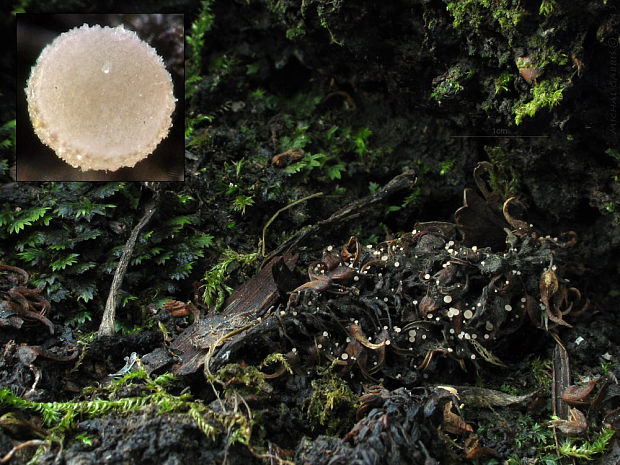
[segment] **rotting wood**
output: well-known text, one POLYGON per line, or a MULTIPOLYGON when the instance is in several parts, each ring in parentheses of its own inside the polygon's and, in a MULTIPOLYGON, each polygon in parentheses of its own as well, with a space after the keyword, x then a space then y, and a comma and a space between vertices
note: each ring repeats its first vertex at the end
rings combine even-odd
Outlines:
POLYGON ((454 390, 458 398, 467 405, 472 406, 485 408, 492 407, 506 407, 512 405, 521 403, 532 398, 536 393, 535 391, 528 394, 520 395, 513 395, 497 390, 472 386, 461 386, 439 385, 438 388, 449 388, 454 390))
POLYGON ((553 414, 561 418, 568 418, 569 414, 569 406, 562 398, 562 392, 571 385, 570 365, 567 351, 556 336, 555 338, 557 343, 553 353, 553 366, 552 389, 553 414))
POLYGON ((170 348, 172 352, 180 355, 181 363, 173 368, 174 375, 186 375, 196 372, 204 363, 206 355, 214 350, 229 337, 235 336, 242 337, 246 331, 270 316, 269 309, 283 293, 292 289, 282 289, 282 283, 293 281, 285 275, 291 274, 298 258, 297 254, 284 257, 275 257, 252 278, 234 291, 225 302, 222 313, 211 314, 196 321, 174 340, 170 348))
MULTIPOLYGON (((556 333, 550 333, 556 342, 552 358, 553 363, 552 384, 552 395, 553 415, 562 419, 569 419, 569 405, 563 400, 561 396, 565 389, 571 385, 570 365, 567 351, 556 333)), ((556 449, 559 450, 559 442, 556 425, 550 422, 553 429, 553 433, 556 449)))

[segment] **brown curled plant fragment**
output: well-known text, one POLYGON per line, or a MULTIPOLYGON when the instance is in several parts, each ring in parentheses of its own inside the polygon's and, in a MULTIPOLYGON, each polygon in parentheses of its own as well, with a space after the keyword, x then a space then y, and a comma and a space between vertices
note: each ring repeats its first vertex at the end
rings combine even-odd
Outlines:
POLYGON ((359 399, 360 407, 357 409, 356 416, 358 420, 367 414, 371 410, 374 408, 381 407, 387 398, 389 398, 390 392, 381 385, 376 385, 368 388, 365 394, 362 395, 359 399))
POLYGON ((353 267, 357 266, 360 258, 361 248, 358 239, 353 235, 343 247, 340 254, 341 258, 343 262, 350 262, 353 267))
POLYGON ((513 196, 507 199, 504 203, 502 209, 504 217, 509 224, 514 228, 516 234, 521 237, 531 234, 531 227, 525 221, 514 218, 509 212, 509 205, 517 198, 513 196))
POLYGON ((466 460, 477 460, 486 457, 492 457, 497 456, 497 452, 492 448, 480 446, 480 441, 478 435, 474 434, 467 438, 464 445, 465 455, 466 460))
POLYGON ((8 265, 0 264, 0 307, 0 326, 5 326, 9 325, 19 329, 24 320, 38 321, 44 324, 48 329, 50 334, 54 334, 54 327, 51 321, 45 316, 49 311, 51 307, 49 302, 40 294, 44 288, 42 284, 32 290, 26 287, 29 277, 28 273, 24 270, 20 268, 8 265))
POLYGON ((189 315, 193 315, 195 321, 200 320, 200 315, 198 310, 194 304, 189 301, 186 303, 179 301, 169 301, 164 304, 164 309, 172 316, 176 318, 185 316, 189 315))
POLYGON ((577 405, 585 405, 589 404, 588 397, 592 392, 599 378, 596 378, 589 381, 588 384, 582 386, 576 385, 572 385, 568 387, 563 391, 561 396, 562 400, 570 405, 576 406, 577 405))
POLYGON ((386 344, 385 340, 381 341, 380 343, 376 344, 369 342, 359 325, 351 324, 349 328, 350 335, 362 345, 372 350, 382 349, 386 344))
POLYGON ((618 408, 605 415, 603 419, 603 425, 605 428, 612 429, 619 431, 620 429, 620 408, 618 408))
POLYGON ((445 403, 443 411, 443 419, 441 427, 444 432, 460 435, 474 432, 472 426, 465 422, 460 415, 456 414, 452 412, 453 402, 449 401, 445 403))
POLYGON ((578 435, 582 434, 587 430, 588 424, 585 415, 581 411, 576 408, 571 408, 569 414, 570 416, 569 420, 567 420, 556 418, 550 421, 549 422, 550 426, 559 428, 558 429, 562 432, 568 435, 578 435))
POLYGON ((538 85, 537 79, 542 73, 542 68, 536 66, 534 61, 531 57, 527 56, 520 56, 516 58, 516 64, 520 74, 527 83, 535 86, 538 85))
POLYGON ((463 244, 469 246, 490 247, 497 251, 504 248, 506 235, 504 231, 505 221, 500 214, 501 208, 501 201, 496 194, 489 189, 486 183, 482 178, 483 174, 492 170, 492 165, 488 162, 480 162, 474 170, 474 178, 481 195, 471 188, 465 188, 463 195, 463 206, 456 211, 454 215, 456 225, 463 235, 463 244))
POLYGON ((293 301, 294 297, 302 290, 311 290, 319 293, 323 291, 329 291, 334 293, 345 294, 351 290, 343 285, 349 282, 355 274, 354 270, 341 264, 341 259, 339 255, 327 253, 321 260, 311 263, 308 269, 308 275, 311 280, 299 286, 292 291, 289 300, 289 304, 293 301))
POLYGON ((275 166, 279 168, 283 168, 287 166, 296 161, 300 160, 304 156, 305 152, 303 149, 297 148, 293 148, 281 153, 277 154, 272 158, 271 163, 275 166))
POLYGON ((556 273, 551 269, 547 269, 543 271, 540 280, 539 285, 541 300, 545 307, 546 313, 546 317, 553 322, 559 325, 570 327, 573 327, 562 318, 562 312, 560 309, 559 305, 555 305, 550 299, 557 293, 560 288, 559 282, 556 273))

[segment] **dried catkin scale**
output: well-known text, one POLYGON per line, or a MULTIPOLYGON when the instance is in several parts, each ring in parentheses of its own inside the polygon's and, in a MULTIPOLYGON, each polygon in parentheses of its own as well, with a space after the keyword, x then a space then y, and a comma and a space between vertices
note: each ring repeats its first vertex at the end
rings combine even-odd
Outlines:
POLYGON ((157 52, 134 33, 120 26, 113 28, 84 25, 60 35, 44 49, 32 70, 26 89, 29 115, 36 133, 43 143, 53 149, 58 156, 73 166, 85 170, 105 170, 114 171, 122 167, 131 167, 152 153, 161 140, 168 134, 175 103, 171 78, 157 52))

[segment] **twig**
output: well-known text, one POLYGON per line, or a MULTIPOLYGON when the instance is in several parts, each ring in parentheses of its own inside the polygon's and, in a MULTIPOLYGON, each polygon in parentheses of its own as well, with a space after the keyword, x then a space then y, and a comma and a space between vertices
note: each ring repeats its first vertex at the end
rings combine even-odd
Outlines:
POLYGON ((20 450, 26 447, 39 446, 46 444, 46 441, 42 440, 35 439, 29 440, 22 443, 14 447, 6 454, 0 460, 0 464, 4 464, 10 461, 14 454, 20 450))
POLYGON ((327 225, 354 218, 364 213, 364 209, 378 202, 383 200, 393 193, 403 189, 412 187, 415 183, 417 179, 413 170, 408 170, 389 181, 386 185, 379 189, 374 193, 353 202, 337 211, 328 218, 312 225, 300 231, 290 238, 281 244, 264 258, 263 265, 276 255, 283 255, 285 251, 290 250, 307 237, 311 235, 315 235, 321 228, 327 225))
POLYGON ((281 213, 294 206, 298 204, 316 197, 322 196, 323 194, 322 192, 318 192, 295 201, 278 210, 267 222, 264 227, 262 233, 261 256, 265 257, 265 238, 267 229, 270 225, 277 217, 281 213))
POLYGON ((105 308, 101 323, 98 332, 98 337, 110 336, 114 335, 115 331, 114 323, 118 294, 132 254, 134 249, 138 234, 148 222, 155 212, 158 201, 158 194, 156 191, 153 198, 147 205, 143 216, 133 229, 127 241, 123 250, 113 278, 105 308))

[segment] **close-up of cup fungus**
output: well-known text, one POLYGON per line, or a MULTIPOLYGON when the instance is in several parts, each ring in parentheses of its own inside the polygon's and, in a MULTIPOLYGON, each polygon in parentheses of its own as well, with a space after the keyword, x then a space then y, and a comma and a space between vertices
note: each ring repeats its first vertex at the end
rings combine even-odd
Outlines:
POLYGON ((34 131, 42 143, 51 148, 60 159, 83 172, 89 170, 101 170, 113 172, 126 167, 130 168, 151 155, 161 141, 167 137, 171 127, 176 101, 171 77, 157 51, 135 33, 121 25, 114 27, 84 24, 59 35, 43 49, 30 73, 25 90, 28 114, 34 131))

